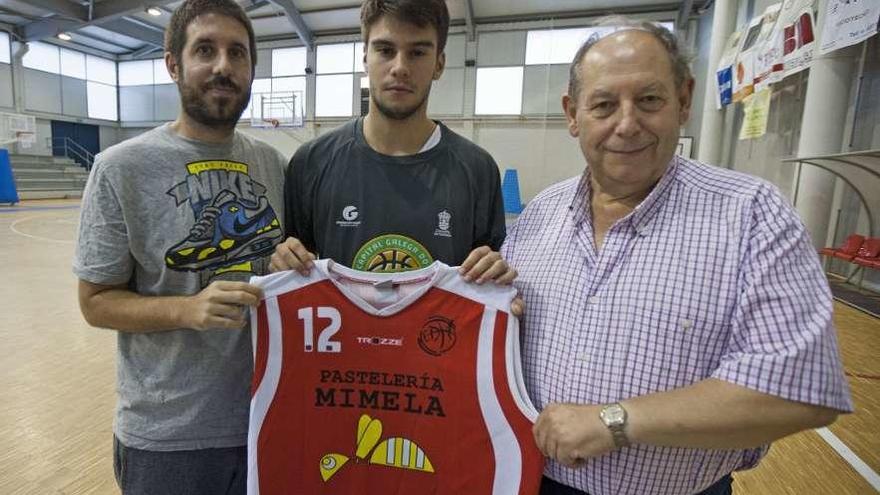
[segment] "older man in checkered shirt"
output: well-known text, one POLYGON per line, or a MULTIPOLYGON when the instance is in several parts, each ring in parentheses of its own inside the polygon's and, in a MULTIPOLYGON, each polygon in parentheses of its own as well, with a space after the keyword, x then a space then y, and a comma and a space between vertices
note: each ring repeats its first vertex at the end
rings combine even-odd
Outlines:
POLYGON ((796 213, 775 188, 759 179, 674 156, 679 130, 689 115, 694 82, 673 34, 652 24, 616 19, 617 31, 582 46, 572 65, 568 95, 562 98, 570 134, 577 138, 587 163, 584 174, 550 187, 533 200, 508 235, 502 254, 521 273, 517 283, 525 300, 523 356, 528 391, 542 412, 534 428, 536 443, 549 459, 541 494, 731 494, 731 472, 756 466, 772 441, 804 429, 826 425, 852 407, 837 348, 829 289, 810 239, 796 213))

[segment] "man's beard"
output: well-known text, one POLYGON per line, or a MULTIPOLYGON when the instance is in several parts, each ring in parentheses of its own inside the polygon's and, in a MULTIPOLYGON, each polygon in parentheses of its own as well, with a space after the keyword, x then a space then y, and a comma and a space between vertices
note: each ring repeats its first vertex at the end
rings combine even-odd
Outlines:
POLYGON ((430 90, 427 90, 422 100, 412 106, 401 109, 394 109, 388 106, 384 105, 381 101, 371 89, 371 97, 377 109, 386 117, 393 120, 406 120, 414 114, 425 104, 430 94, 430 90))
POLYGON ((235 127, 245 109, 249 103, 251 91, 249 86, 243 91, 226 76, 214 76, 200 88, 196 88, 188 84, 182 76, 178 83, 181 100, 182 109, 190 118, 207 127, 231 129, 235 127), (208 91, 214 87, 221 88, 230 88, 238 93, 238 98, 233 97, 227 98, 215 98, 207 96, 208 91))

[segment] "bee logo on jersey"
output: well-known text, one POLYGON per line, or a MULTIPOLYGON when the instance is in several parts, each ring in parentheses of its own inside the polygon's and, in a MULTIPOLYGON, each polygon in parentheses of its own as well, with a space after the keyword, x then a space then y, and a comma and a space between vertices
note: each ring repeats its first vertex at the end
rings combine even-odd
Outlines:
POLYGON ((194 223, 186 237, 168 249, 165 258, 166 264, 171 270, 188 271, 215 270, 217 274, 230 271, 251 271, 251 261, 269 254, 283 234, 277 217, 266 196, 266 187, 249 178, 248 164, 230 161, 213 160, 188 163, 186 180, 174 186, 166 193, 175 198, 177 207, 188 202, 193 211, 194 223))
POLYGON ((386 234, 374 238, 368 241, 357 251, 352 262, 352 268, 359 271, 380 272, 398 272, 418 269, 428 267, 434 260, 426 248, 418 242, 406 236, 395 234, 386 234))
MULTIPOLYGON (((357 459, 366 461, 369 454, 369 464, 430 473, 434 473, 435 469, 423 450, 411 440, 401 437, 388 438, 380 443, 383 426, 380 420, 372 418, 364 413, 359 419, 357 430, 355 455, 357 459)), ((350 459, 347 455, 336 453, 330 453, 322 456, 319 465, 321 476, 325 483, 329 481, 350 459)))

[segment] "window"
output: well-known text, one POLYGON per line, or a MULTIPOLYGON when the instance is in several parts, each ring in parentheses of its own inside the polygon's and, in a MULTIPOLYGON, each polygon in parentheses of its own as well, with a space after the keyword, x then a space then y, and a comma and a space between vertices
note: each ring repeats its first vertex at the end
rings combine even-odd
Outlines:
POLYGON ((352 114, 354 87, 353 86, 353 74, 339 74, 335 75, 322 75, 316 77, 316 88, 315 117, 332 117, 351 116, 352 114))
POLYGON ((114 61, 86 54, 87 104, 89 118, 118 121, 118 106, 117 101, 118 97, 117 78, 117 65, 114 61))
POLYGON ((336 44, 321 45, 317 46, 317 57, 316 72, 320 75, 316 76, 315 117, 338 117, 351 116, 355 89, 354 71, 363 71, 363 43, 340 43, 336 44))
POLYGON ((96 82, 89 81, 87 84, 88 114, 90 118, 112 120, 118 120, 117 109, 117 87, 96 82))
POLYGON ((567 64, 571 62, 579 47, 596 30, 589 28, 578 28, 576 29, 540 30, 528 32, 526 48, 526 65, 551 64, 567 64))
MULTIPOLYGON (((526 65, 559 64, 570 64, 580 46, 592 35, 604 36, 613 31, 613 27, 596 28, 592 27, 582 28, 538 30, 529 31, 527 36, 526 55, 526 65)), ((673 22, 662 22, 658 24, 672 31, 675 27, 673 22)))
POLYGON ((60 50, 60 71, 62 75, 79 79, 86 79, 86 67, 85 54, 75 51, 62 48, 60 50))
POLYGON ((354 68, 354 60, 353 56, 354 50, 354 43, 346 43, 342 44, 320 45, 317 48, 317 63, 316 74, 349 73, 353 72, 354 68))
POLYGON ((109 85, 115 86, 117 83, 116 64, 114 61, 90 55, 86 55, 86 62, 87 78, 89 81, 98 82, 109 85))
POLYGON ((166 66, 164 59, 153 59, 153 76, 154 84, 158 85, 163 84, 173 84, 174 82, 169 73, 166 66))
POLYGON ((480 115, 517 115, 521 113, 522 105, 523 67, 503 67, 477 68, 475 114, 480 115))
POLYGON ((0 31, 0 63, 11 64, 10 46, 10 42, 9 35, 5 32, 0 31))
POLYGON ((24 56, 22 60, 24 67, 57 74, 60 73, 60 64, 59 47, 41 42, 28 42, 29 50, 24 56))
POLYGON ((272 77, 280 77, 305 75, 305 69, 307 65, 307 51, 305 47, 296 47, 292 48, 272 49, 272 77))
POLYGON ((365 70, 363 62, 365 54, 364 51, 364 42, 356 42, 354 48, 353 52, 354 64, 354 72, 358 73, 362 73, 366 71, 365 70))
POLYGON ((119 86, 153 85, 154 69, 152 60, 137 61, 121 62, 118 64, 119 70, 119 86))

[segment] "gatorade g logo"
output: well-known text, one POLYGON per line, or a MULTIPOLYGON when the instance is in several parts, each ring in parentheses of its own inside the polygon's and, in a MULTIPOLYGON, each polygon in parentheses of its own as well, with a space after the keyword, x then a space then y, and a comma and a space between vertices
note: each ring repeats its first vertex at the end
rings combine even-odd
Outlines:
POLYGON ((359 216, 359 212, 357 207, 353 205, 348 205, 343 208, 341 214, 342 219, 336 221, 337 226, 342 227, 358 227, 362 222, 358 220, 359 216))
POLYGON ((357 207, 353 206, 346 206, 343 210, 342 216, 344 220, 349 221, 353 221, 357 219, 358 215, 357 207))
POLYGON ((357 251, 352 262, 352 266, 355 270, 375 272, 398 272, 424 268, 430 265, 434 260, 425 247, 416 241, 406 236, 395 234, 386 234, 374 238, 368 241, 357 251))

